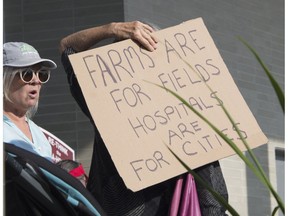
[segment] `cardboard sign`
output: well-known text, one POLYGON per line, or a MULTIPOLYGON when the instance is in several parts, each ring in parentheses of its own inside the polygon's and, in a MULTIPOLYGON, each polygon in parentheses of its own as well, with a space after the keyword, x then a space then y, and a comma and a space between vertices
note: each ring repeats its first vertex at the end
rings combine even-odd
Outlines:
POLYGON ((75 154, 74 150, 60 139, 46 130, 42 128, 41 129, 42 131, 48 140, 52 148, 52 159, 54 163, 56 163, 62 160, 75 160, 75 154))
POLYGON ((116 166, 127 187, 134 191, 142 189, 178 175, 186 171, 169 151, 167 145, 193 169, 208 163, 234 154, 233 150, 206 124, 176 98, 166 91, 150 83, 155 83, 170 89, 180 95, 238 145, 243 151, 245 149, 234 127, 228 120, 221 107, 223 104, 231 115, 251 148, 267 143, 267 139, 262 132, 235 84, 201 18, 182 23, 182 24, 156 32, 155 35, 159 40, 157 51, 150 52, 137 46, 132 40, 127 40, 102 47, 71 55, 69 57, 91 113, 96 124, 116 166), (220 102, 216 100, 216 95, 220 98, 220 102))

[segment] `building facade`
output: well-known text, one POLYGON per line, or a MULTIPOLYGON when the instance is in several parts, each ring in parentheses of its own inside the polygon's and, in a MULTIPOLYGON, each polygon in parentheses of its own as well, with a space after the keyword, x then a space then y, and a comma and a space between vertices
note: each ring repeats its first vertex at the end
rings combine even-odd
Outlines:
MULTIPOLYGON (((57 70, 52 72, 51 80, 43 87, 39 110, 34 121, 64 141, 76 151, 76 159, 83 163, 86 169, 89 169, 93 142, 93 132, 90 122, 81 111, 70 94, 64 70, 61 64, 58 49, 59 42, 61 38, 73 32, 86 28, 116 21, 125 21, 140 20, 153 23, 162 28, 169 27, 194 18, 202 17, 221 55, 244 98, 264 133, 269 138, 269 143, 258 148, 254 151, 271 182, 280 195, 284 198, 284 115, 274 91, 265 73, 251 53, 236 37, 240 36, 245 40, 256 50, 283 90, 284 89, 284 0, 276 0, 272 1, 264 0, 229 0, 201 0, 181 0, 177 1, 169 0, 104 0, 84 0, 80 1, 72 0, 3 0, 3 41, 24 41, 30 43, 38 49, 41 55, 54 60, 58 66, 57 70)), ((236 155, 220 160, 229 192, 229 203, 242 215, 257 216, 270 215, 276 205, 274 199, 260 182, 236 155)), ((98 45, 105 45, 106 41, 98 45)))

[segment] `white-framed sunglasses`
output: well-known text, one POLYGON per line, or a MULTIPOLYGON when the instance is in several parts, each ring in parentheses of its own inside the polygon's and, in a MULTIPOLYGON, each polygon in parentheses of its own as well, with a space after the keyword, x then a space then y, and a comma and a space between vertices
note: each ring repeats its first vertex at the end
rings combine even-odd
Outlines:
POLYGON ((50 70, 49 70, 45 68, 41 68, 40 70, 36 71, 30 68, 27 68, 19 72, 21 80, 25 83, 27 84, 31 82, 34 76, 34 74, 36 75, 40 82, 41 83, 47 83, 50 78, 50 70))

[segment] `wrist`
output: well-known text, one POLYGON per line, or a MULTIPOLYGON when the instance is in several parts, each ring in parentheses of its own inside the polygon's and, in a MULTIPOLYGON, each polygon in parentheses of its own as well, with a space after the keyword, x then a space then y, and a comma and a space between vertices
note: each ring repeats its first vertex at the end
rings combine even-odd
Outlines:
POLYGON ((108 27, 107 32, 109 37, 117 38, 118 34, 118 29, 117 31, 118 25, 118 23, 117 22, 113 22, 109 24, 108 23, 108 27))

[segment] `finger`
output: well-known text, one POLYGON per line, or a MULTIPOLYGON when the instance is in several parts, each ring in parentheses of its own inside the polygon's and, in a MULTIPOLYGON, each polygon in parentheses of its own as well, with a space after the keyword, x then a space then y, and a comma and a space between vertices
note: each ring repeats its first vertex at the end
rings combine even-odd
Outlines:
POLYGON ((159 40, 158 39, 154 34, 149 34, 151 38, 154 42, 156 44, 157 44, 159 40))
POLYGON ((151 33, 156 31, 149 25, 145 24, 144 24, 143 23, 143 27, 144 29, 149 31, 151 33))
POLYGON ((145 28, 144 30, 154 42, 154 43, 158 43, 158 41, 157 37, 155 37, 153 33, 156 32, 154 30, 150 28, 151 29, 147 29, 145 28))
POLYGON ((150 39, 150 42, 149 39, 144 36, 145 35, 139 34, 138 36, 133 39, 145 48, 150 51, 154 51, 155 50, 155 46, 157 45, 153 45, 153 41, 152 43, 150 39))
POLYGON ((157 42, 158 42, 156 38, 150 33, 145 32, 144 34, 143 32, 143 38, 148 42, 146 43, 150 43, 148 44, 153 47, 154 51, 157 47, 157 42))
POLYGON ((151 45, 148 40, 144 39, 140 39, 136 41, 140 43, 140 45, 141 45, 146 49, 152 52, 153 51, 156 49, 155 46, 151 45))
POLYGON ((156 45, 157 42, 154 39, 151 34, 148 30, 143 29, 143 26, 141 26, 140 30, 139 28, 136 34, 134 34, 134 39, 140 43, 143 46, 150 51, 152 51, 156 49, 157 48, 156 45))

